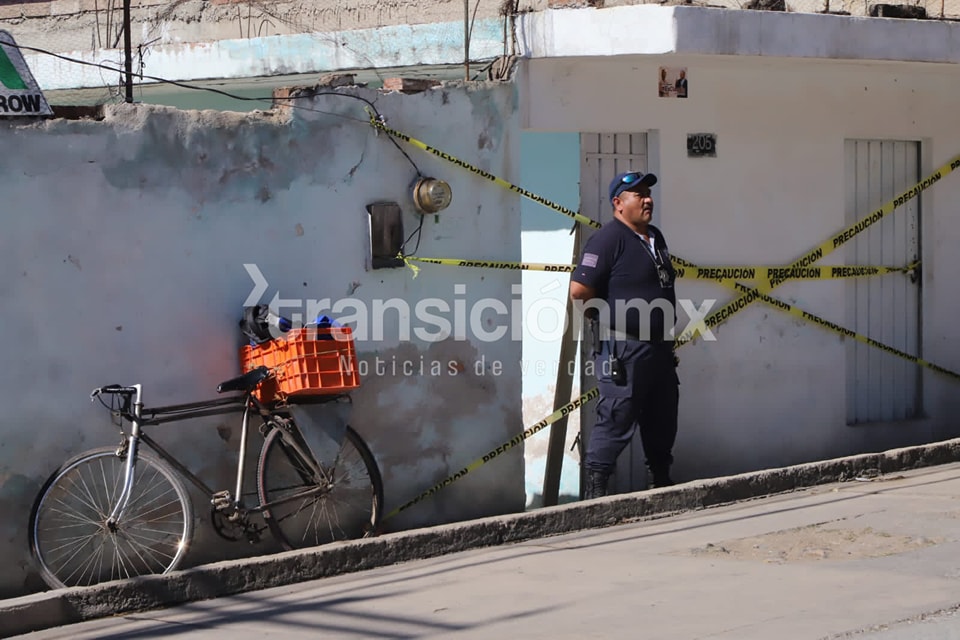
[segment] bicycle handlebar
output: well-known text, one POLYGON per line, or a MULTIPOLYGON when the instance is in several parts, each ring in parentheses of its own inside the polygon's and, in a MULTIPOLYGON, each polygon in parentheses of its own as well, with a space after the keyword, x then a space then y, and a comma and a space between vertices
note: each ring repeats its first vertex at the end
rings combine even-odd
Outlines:
POLYGON ((126 387, 117 384, 113 384, 97 388, 92 391, 90 395, 91 402, 104 393, 108 394, 131 395, 136 394, 136 389, 133 387, 126 387))

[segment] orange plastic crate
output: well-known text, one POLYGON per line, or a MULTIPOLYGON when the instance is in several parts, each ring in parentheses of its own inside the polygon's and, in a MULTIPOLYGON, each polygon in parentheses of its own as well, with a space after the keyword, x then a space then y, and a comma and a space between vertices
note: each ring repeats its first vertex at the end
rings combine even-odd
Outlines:
POLYGON ((266 366, 274 372, 274 377, 265 380, 255 393, 261 402, 270 402, 298 396, 337 394, 359 387, 360 381, 352 331, 349 327, 318 328, 308 327, 292 330, 278 338, 257 346, 243 346, 240 351, 241 369, 245 373, 260 366, 266 366))

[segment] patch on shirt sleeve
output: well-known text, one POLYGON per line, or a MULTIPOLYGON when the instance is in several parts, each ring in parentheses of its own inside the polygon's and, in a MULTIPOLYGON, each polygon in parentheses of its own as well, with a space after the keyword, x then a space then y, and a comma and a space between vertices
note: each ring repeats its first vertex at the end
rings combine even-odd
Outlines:
POLYGON ((590 267, 595 268, 598 263, 598 255, 591 253, 584 253, 582 260, 581 265, 585 267, 590 267))

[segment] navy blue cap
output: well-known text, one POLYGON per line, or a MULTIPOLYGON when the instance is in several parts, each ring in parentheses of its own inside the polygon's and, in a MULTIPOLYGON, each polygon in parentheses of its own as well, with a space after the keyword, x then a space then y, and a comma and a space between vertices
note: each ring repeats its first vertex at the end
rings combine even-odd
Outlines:
POLYGON ((618 174, 609 185, 609 197, 611 204, 614 198, 618 196, 623 192, 633 189, 639 186, 651 187, 657 183, 658 179, 654 174, 650 173, 635 172, 631 171, 618 174))

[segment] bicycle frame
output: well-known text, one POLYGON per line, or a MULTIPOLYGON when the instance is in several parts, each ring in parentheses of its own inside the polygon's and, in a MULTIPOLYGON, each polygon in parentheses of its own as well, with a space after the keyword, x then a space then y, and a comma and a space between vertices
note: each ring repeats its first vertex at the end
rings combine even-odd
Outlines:
POLYGON ((90 586, 104 581, 167 573, 179 568, 189 552, 198 523, 199 492, 203 492, 210 527, 224 540, 260 543, 267 534, 284 550, 299 549, 376 534, 383 509, 383 479, 372 451, 345 419, 350 397, 343 389, 321 395, 261 396, 260 385, 277 372, 262 365, 219 384, 213 400, 145 408, 145 385, 107 385, 92 390, 90 400, 101 400, 121 434, 112 446, 100 446, 81 452, 59 465, 39 490, 30 513, 29 549, 43 581, 52 588, 90 586), (233 456, 239 446, 239 460, 223 463, 236 466, 236 483, 206 470, 202 453, 177 455, 193 438, 181 438, 167 450, 152 438, 152 426, 197 418, 208 427, 227 422, 233 430, 227 446, 233 456), (188 464, 207 477, 207 482, 187 468, 188 464), (306 405, 332 405, 312 410, 306 405))
POLYGON ((284 440, 323 482, 309 490, 251 508, 246 507, 242 502, 245 461, 249 438, 250 416, 254 411, 272 428, 280 428, 271 420, 276 412, 266 408, 250 391, 242 395, 196 402, 152 408, 144 408, 142 398, 142 384, 129 386, 133 393, 125 390, 107 391, 132 396, 132 413, 125 409, 118 412, 121 418, 131 423, 131 429, 122 446, 126 448, 125 477, 121 493, 107 521, 107 527, 114 527, 122 518, 127 507, 131 491, 136 481, 136 460, 141 442, 146 445, 180 474, 207 495, 215 495, 215 491, 142 430, 145 425, 157 425, 209 416, 243 413, 235 491, 231 500, 232 506, 240 511, 259 513, 277 505, 301 499, 324 491, 323 484, 329 481, 327 473, 317 462, 311 454, 302 447, 293 434, 284 432, 284 440))

